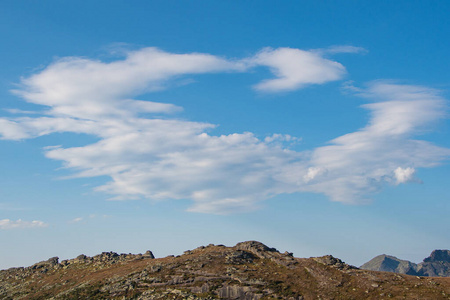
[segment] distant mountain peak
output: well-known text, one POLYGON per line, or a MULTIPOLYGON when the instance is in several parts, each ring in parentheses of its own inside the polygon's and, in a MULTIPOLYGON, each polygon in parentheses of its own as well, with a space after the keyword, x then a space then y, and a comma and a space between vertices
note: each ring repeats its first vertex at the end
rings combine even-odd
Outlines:
POLYGON ((416 271, 417 265, 409 261, 399 259, 396 257, 384 254, 376 257, 361 266, 362 269, 377 271, 383 271, 399 273, 411 275, 416 275, 416 271))
POLYGON ((430 254, 431 255, 423 260, 425 262, 446 262, 450 263, 450 250, 435 250, 430 254))
POLYGON ((438 277, 450 277, 450 250, 434 250, 429 257, 425 258, 422 263, 416 264, 406 260, 402 260, 396 257, 387 255, 385 254, 377 256, 359 268, 374 271, 383 271, 392 272, 410 275, 438 277))

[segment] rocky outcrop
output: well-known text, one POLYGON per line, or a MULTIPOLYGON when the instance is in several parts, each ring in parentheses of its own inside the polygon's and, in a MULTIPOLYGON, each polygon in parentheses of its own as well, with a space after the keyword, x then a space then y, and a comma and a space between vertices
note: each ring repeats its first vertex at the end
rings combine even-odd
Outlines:
POLYGON ((153 259, 155 258, 153 254, 150 250, 148 250, 143 254, 143 258, 148 258, 153 259))
POLYGON ((247 242, 242 242, 235 245, 236 249, 248 251, 260 255, 272 252, 280 253, 279 252, 276 248, 270 248, 262 243, 257 241, 245 241, 247 242))
POLYGON ((34 270, 35 269, 42 269, 58 267, 58 263, 59 259, 58 257, 52 257, 45 261, 40 262, 33 265, 30 268, 34 270))
POLYGON ((286 266, 292 266, 296 264, 294 257, 293 259, 293 254, 289 252, 281 253, 275 248, 271 248, 267 246, 260 242, 254 241, 246 241, 248 242, 243 242, 236 244, 235 248, 244 251, 254 254, 257 258, 264 259, 268 259, 277 263, 286 266))
POLYGON ((340 270, 346 270, 353 269, 357 269, 357 268, 351 265, 349 265, 345 263, 341 260, 332 256, 333 255, 327 255, 325 256, 312 258, 316 261, 322 264, 326 265, 331 266, 340 270))

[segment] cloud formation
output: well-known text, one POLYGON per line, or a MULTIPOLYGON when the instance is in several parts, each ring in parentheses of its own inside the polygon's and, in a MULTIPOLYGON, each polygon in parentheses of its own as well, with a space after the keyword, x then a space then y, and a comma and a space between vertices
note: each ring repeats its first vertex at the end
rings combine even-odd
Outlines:
POLYGON ((415 169, 410 167, 406 168, 404 168, 398 167, 398 168, 394 170, 395 177, 396 181, 396 184, 404 183, 408 182, 413 181, 415 172, 415 169))
POLYGON ((24 221, 20 219, 16 221, 15 221, 8 219, 4 219, 0 220, 0 230, 14 229, 35 228, 39 228, 46 227, 49 225, 41 221, 36 220, 29 222, 31 221, 24 221))
POLYGON ((254 86, 255 89, 266 92, 275 92, 295 90, 311 84, 322 84, 326 82, 338 80, 342 78, 346 73, 345 67, 340 63, 324 58, 322 54, 318 51, 308 51, 290 48, 280 48, 276 49, 266 48, 260 52, 249 61, 252 63, 261 66, 266 66, 270 68, 272 72, 277 78, 266 80, 254 86))
POLYGON ((412 136, 423 131, 431 123, 445 116, 446 102, 439 96, 437 91, 424 87, 408 85, 401 85, 388 82, 378 81, 370 84, 366 90, 359 90, 361 95, 376 102, 363 105, 372 114, 367 126, 355 132, 338 137, 331 141, 331 145, 317 148, 313 152, 310 162, 315 168, 319 167, 327 171, 322 178, 316 178, 317 182, 305 188, 313 192, 324 193, 335 201, 350 203, 358 203, 368 194, 378 191, 384 183, 404 183, 411 181, 415 168, 432 167, 447 159, 450 154, 450 149, 442 148, 425 141, 412 139, 412 136))
POLYGON ((45 109, 39 113, 0 119, 0 131, 3 139, 18 140, 56 133, 72 132, 92 135, 98 138, 97 142, 83 146, 66 148, 59 146, 47 147, 45 154, 48 158, 62 161, 65 167, 74 171, 74 177, 106 176, 112 180, 95 189, 109 194, 115 200, 138 199, 164 200, 189 199, 193 201, 190 211, 222 214, 256 209, 263 200, 283 193, 306 192, 324 193, 334 201, 349 203, 359 203, 386 184, 397 184, 412 181, 407 170, 435 166, 449 157, 450 151, 412 137, 437 119, 444 117, 445 102, 436 91, 423 87, 393 84, 388 82, 374 82, 366 90, 359 90, 360 95, 374 101, 363 106, 372 114, 367 127, 332 140, 329 145, 304 152, 291 151, 283 145, 300 140, 289 135, 275 134, 260 140, 249 132, 217 136, 210 134, 214 124, 180 120, 170 116, 183 109, 175 105, 132 99, 138 95, 169 87, 172 81, 183 75, 218 72, 243 72, 257 65, 270 67, 277 78, 261 82, 256 88, 266 91, 283 91, 301 88, 308 84, 318 84, 342 78, 345 68, 340 64, 324 58, 318 52, 287 48, 265 49, 253 57, 240 60, 229 60, 206 54, 171 54, 151 47, 130 52, 125 59, 107 63, 83 58, 66 58, 53 63, 41 72, 24 79, 21 88, 14 92, 30 103, 42 105, 45 109))

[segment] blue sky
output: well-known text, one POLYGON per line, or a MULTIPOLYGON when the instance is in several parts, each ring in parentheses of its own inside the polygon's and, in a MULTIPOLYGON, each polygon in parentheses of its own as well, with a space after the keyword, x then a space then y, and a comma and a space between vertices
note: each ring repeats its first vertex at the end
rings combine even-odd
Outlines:
POLYGON ((210 243, 232 245, 243 240, 257 240, 300 257, 331 254, 357 266, 382 253, 419 262, 435 249, 448 249, 450 154, 448 107, 450 84, 448 1, 172 1, 70 1, 2 1, 0 8, 0 30, 2 66, 0 70, 0 169, 0 239, 2 243, 0 267, 24 266, 54 256, 70 259, 82 253, 92 255, 105 251, 143 253, 150 248, 158 258, 210 243))

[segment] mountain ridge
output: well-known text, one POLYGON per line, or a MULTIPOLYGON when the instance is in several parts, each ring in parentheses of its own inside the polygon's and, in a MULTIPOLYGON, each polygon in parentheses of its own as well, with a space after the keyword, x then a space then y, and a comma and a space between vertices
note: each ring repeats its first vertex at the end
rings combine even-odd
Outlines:
POLYGON ((232 247, 212 244, 185 251, 182 255, 157 258, 149 251, 143 254, 118 254, 114 252, 105 252, 92 257, 81 255, 73 259, 60 261, 56 256, 28 267, 12 268, 0 271, 0 299, 179 299, 203 300, 216 299, 232 299, 255 300, 278 299, 295 300, 324 299, 378 299, 383 298, 406 299, 449 299, 450 291, 450 278, 430 278, 358 269, 330 255, 308 258, 296 258, 289 252, 282 253, 257 241, 241 242, 232 247))
POLYGON ((359 267, 362 269, 377 271, 385 271, 403 274, 420 276, 439 277, 450 277, 450 250, 433 250, 429 257, 425 258, 422 263, 416 264, 406 260, 402 260, 396 257, 387 255, 385 254, 377 256, 359 267))

